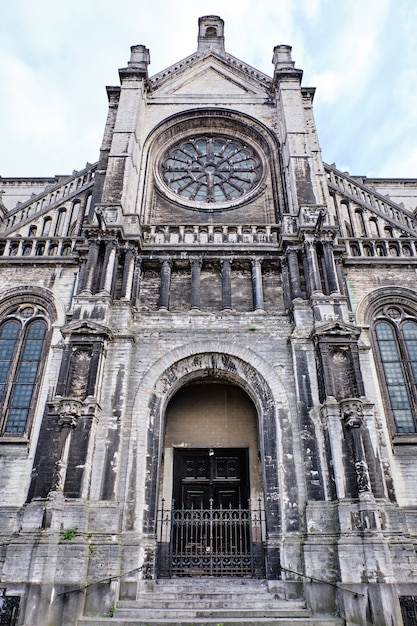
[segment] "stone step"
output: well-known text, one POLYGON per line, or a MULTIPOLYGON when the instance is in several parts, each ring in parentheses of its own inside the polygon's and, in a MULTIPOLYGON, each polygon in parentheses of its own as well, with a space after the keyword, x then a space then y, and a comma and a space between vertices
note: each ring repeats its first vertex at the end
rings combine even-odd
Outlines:
POLYGON ((193 598, 187 597, 186 601, 182 598, 169 599, 162 597, 158 598, 140 598, 134 603, 119 601, 117 607, 126 610, 141 609, 164 608, 171 608, 175 610, 186 605, 188 609, 200 609, 203 607, 206 609, 243 609, 247 610, 251 609, 258 610, 285 610, 289 609, 294 610, 304 608, 304 604, 300 602, 273 601, 273 599, 253 598, 242 598, 241 600, 234 598, 216 598, 212 599, 205 597, 200 599, 197 597, 193 598))
POLYGON ((262 618, 267 618, 271 619, 282 618, 290 618, 297 619, 310 617, 310 612, 305 609, 278 609, 226 608, 215 608, 201 607, 191 608, 183 603, 181 607, 155 608, 144 609, 142 608, 134 608, 126 609, 117 607, 113 617, 120 620, 128 620, 135 619, 146 623, 150 618, 162 620, 177 616, 177 619, 193 621, 196 618, 214 620, 218 623, 223 621, 226 618, 234 618, 235 620, 242 617, 255 619, 262 618))
POLYGON ((103 618, 83 617, 78 622, 78 626, 185 626, 241 626, 246 624, 252 626, 345 626, 345 621, 339 618, 327 616, 313 618, 311 617, 304 618, 284 617, 262 618, 245 617, 235 618, 222 618, 220 622, 218 619, 194 618, 194 620, 173 618, 160 620, 154 618, 146 620, 128 619, 124 619, 120 620, 114 617, 103 618))

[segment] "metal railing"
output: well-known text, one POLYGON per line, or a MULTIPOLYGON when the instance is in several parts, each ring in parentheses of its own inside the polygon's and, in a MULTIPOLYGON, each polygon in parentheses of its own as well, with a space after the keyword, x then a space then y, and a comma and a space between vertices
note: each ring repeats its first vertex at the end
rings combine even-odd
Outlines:
POLYGON ((158 542, 158 577, 191 576, 210 576, 263 577, 265 572, 264 539, 265 516, 260 501, 258 509, 226 508, 213 508, 213 502, 211 499, 209 509, 198 508, 164 509, 164 500, 158 514, 157 538, 158 542))

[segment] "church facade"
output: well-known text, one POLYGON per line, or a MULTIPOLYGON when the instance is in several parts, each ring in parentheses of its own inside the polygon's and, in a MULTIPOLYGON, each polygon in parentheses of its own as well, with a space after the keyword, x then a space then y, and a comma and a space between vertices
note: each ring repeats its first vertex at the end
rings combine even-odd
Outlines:
POLYGON ((0 178, 0 382, 1 588, 2 624, 41 625, 165 624, 258 623, 377 625, 417 624, 417 222, 417 180, 371 179, 351 175, 323 162, 313 116, 314 89, 303 87, 288 45, 274 47, 272 78, 225 52, 223 20, 213 15, 199 19, 197 52, 154 76, 148 76, 149 52, 143 45, 133 46, 127 67, 120 70, 120 86, 108 88, 109 109, 98 162, 68 176, 42 179, 0 178), (205 606, 207 589, 230 603, 205 606), (259 599, 245 603, 238 586, 259 599), (195 588, 199 595, 199 610, 192 611, 195 588))

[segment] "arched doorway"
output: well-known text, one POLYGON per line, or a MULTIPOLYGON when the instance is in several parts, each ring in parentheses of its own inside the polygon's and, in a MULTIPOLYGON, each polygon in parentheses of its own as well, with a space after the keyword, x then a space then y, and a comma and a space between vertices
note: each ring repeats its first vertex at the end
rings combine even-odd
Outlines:
POLYGON ((263 496, 258 431, 258 418, 254 404, 247 394, 237 385, 205 379, 187 384, 176 393, 167 406, 163 452, 164 462, 161 477, 161 505, 159 515, 159 547, 158 576, 264 576, 263 540, 264 533, 263 496))

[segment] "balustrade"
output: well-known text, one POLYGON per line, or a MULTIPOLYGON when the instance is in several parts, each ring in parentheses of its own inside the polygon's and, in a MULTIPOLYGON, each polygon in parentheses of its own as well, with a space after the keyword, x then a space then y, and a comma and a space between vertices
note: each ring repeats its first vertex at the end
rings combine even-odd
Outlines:
POLYGON ((396 222, 399 227, 407 230, 413 234, 417 231, 417 223, 415 219, 404 210, 393 202, 376 192, 371 195, 367 189, 358 182, 344 178, 341 174, 336 172, 333 169, 327 168, 327 178, 330 186, 350 196, 356 202, 362 206, 371 209, 373 213, 387 218, 392 221, 396 222))
POLYGON ((279 227, 270 225, 249 225, 241 226, 221 225, 217 226, 209 225, 176 226, 172 225, 150 226, 142 226, 144 243, 146 246, 151 245, 174 245, 181 244, 197 246, 202 245, 210 245, 233 244, 237 245, 250 243, 271 245, 278 242, 278 237, 279 227))
POLYGON ((44 237, 36 238, 37 237, 23 238, 16 237, 0 239, 0 258, 19 257, 31 258, 50 257, 55 257, 59 256, 66 257, 74 255, 76 244, 83 240, 80 238, 62 238, 54 237, 48 238, 44 237))
POLYGON ((417 257, 417 250, 416 243, 413 239, 381 238, 376 239, 366 238, 345 238, 346 252, 349 257, 361 257, 365 258, 370 257, 381 257, 405 259, 413 258, 417 257))
POLYGON ((93 183, 96 166, 91 166, 86 170, 76 173, 71 181, 66 180, 57 184, 52 186, 48 191, 44 192, 9 211, 7 218, 3 226, 4 230, 16 225, 44 210, 49 210, 54 204, 61 204, 74 193, 93 183))

